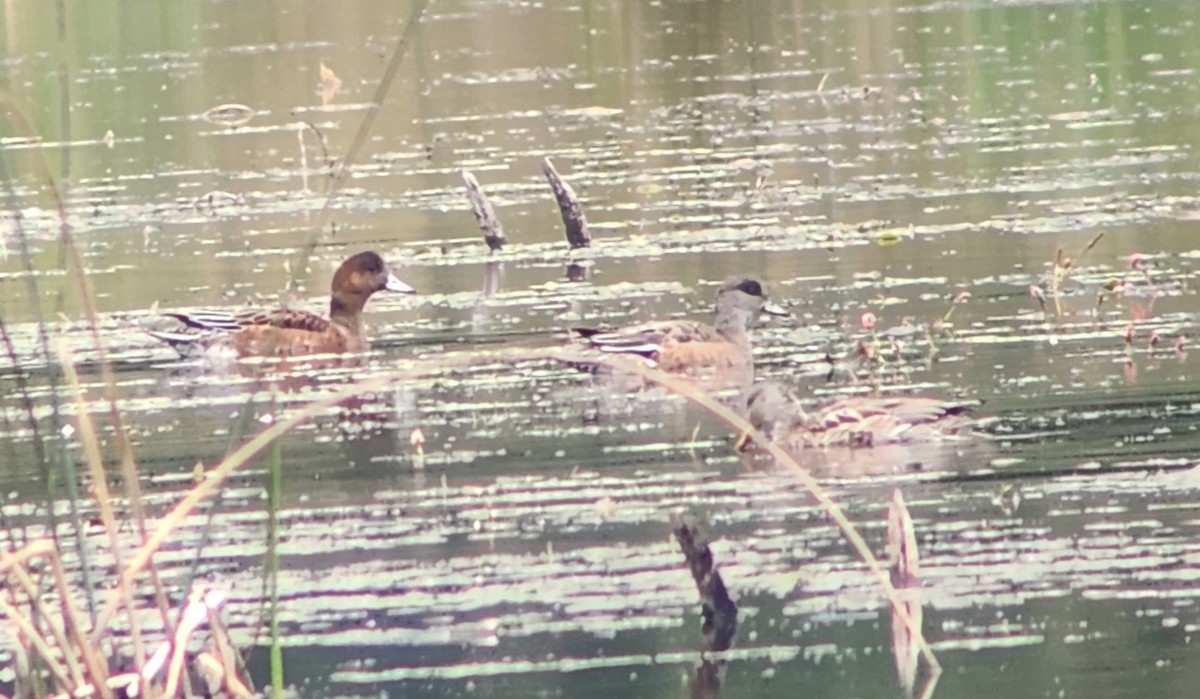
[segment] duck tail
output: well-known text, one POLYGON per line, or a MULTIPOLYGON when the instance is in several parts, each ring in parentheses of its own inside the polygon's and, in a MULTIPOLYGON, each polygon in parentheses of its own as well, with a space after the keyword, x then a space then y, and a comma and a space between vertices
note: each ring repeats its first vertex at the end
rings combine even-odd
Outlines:
POLYGON ((191 313, 171 312, 164 312, 163 315, 176 319, 189 328, 210 331, 236 331, 242 327, 242 321, 236 316, 227 312, 215 311, 196 311, 191 313))
POLYGON ((603 329, 597 328, 573 327, 569 329, 571 334, 582 339, 589 339, 597 335, 599 335, 607 331, 603 329))
POLYGON ((202 337, 193 331, 162 331, 146 330, 145 332, 150 336, 170 346, 183 357, 189 357, 197 350, 202 337))
POLYGON ((628 354, 634 354, 653 359, 661 350, 661 345, 639 334, 626 334, 603 330, 583 328, 572 328, 571 332, 588 343, 592 347, 607 353, 628 354))
POLYGON ((641 343, 630 342, 628 343, 594 343, 594 346, 603 352, 618 354, 627 354, 638 355, 649 359, 653 359, 658 356, 661 350, 661 346, 655 343, 639 342, 641 343))

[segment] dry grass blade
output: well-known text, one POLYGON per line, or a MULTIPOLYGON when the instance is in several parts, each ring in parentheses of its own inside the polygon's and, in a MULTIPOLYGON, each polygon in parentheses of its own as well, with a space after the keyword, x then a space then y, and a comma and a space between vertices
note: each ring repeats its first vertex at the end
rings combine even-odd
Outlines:
MULTIPOLYGON (((63 667, 56 659, 57 655, 50 644, 41 634, 36 626, 7 600, 0 597, 0 615, 16 626, 17 630, 23 635, 23 640, 31 644, 43 661, 57 682, 64 686, 80 686, 83 682, 82 677, 73 672, 70 678, 63 667)), ((67 657, 71 657, 68 652, 67 657)))
POLYGON ((244 665, 229 639, 229 634, 219 614, 215 610, 209 609, 209 623, 217 653, 217 657, 221 666, 224 685, 228 692, 239 699, 254 696, 253 692, 241 679, 239 673, 244 670, 244 665))
MULTIPOLYGON (((79 439, 91 477, 93 493, 110 546, 116 569, 122 569, 121 545, 118 535, 118 529, 111 503, 111 497, 99 441, 74 363, 74 359, 65 342, 60 341, 56 347, 67 384, 71 391, 76 407, 79 439)), ((134 604, 132 589, 127 584, 121 591, 128 606, 131 639, 133 644, 136 665, 141 668, 145 663, 145 653, 140 625, 134 604)))
POLYGON ((901 491, 897 487, 889 503, 887 535, 889 557, 893 573, 893 584, 897 586, 908 586, 913 584, 919 574, 919 555, 914 526, 901 491))
MULTIPOLYGON (((803 485, 834 521, 855 550, 875 575, 897 615, 908 628, 915 630, 918 643, 935 680, 940 674, 941 667, 928 643, 905 608, 905 601, 892 584, 888 570, 874 555, 861 535, 845 515, 841 508, 807 470, 800 466, 794 458, 737 414, 687 381, 619 356, 597 358, 596 363, 636 375, 647 381, 659 384, 668 390, 684 397, 724 422, 736 433, 749 432, 751 438, 758 448, 768 453, 799 482, 803 485)), ((567 364, 578 360, 564 353, 551 352, 550 355, 567 364)))
MULTIPOLYGON (((915 643, 921 636, 923 613, 921 591, 918 586, 919 558, 914 525, 901 491, 898 487, 893 492, 888 508, 887 519, 887 547, 893 585, 901 589, 909 623, 893 610, 892 621, 892 651, 898 675, 907 696, 911 696, 914 688, 919 664, 920 652, 915 643)), ((933 690, 927 689, 925 696, 933 690)))
MULTIPOLYGON (((65 686, 77 686, 83 683, 83 675, 73 654, 69 653, 63 654, 68 667, 64 669, 53 652, 52 647, 33 623, 16 607, 17 589, 9 584, 8 591, 15 601, 11 603, 6 599, 0 596, 0 617, 11 620, 23 634, 26 642, 31 643, 56 679, 65 686)), ((37 587, 25 566, 25 562, 30 559, 57 555, 57 551, 50 540, 43 539, 33 542, 13 554, 0 551, 0 573, 14 578, 30 602, 36 601, 38 594, 37 587)), ((67 648, 67 642, 61 626, 47 615, 43 614, 59 648, 67 648)))
POLYGON ((199 503, 215 492, 230 474, 257 456, 278 438, 310 419, 348 399, 382 390, 396 382, 414 377, 413 372, 398 372, 391 375, 352 385, 306 405, 296 412, 264 429, 225 457, 221 462, 208 471, 207 478, 192 488, 184 498, 162 518, 157 527, 133 556, 121 574, 118 589, 111 592, 99 616, 93 636, 93 641, 97 640, 111 621, 119 601, 120 587, 132 582, 147 564, 158 549, 199 503))
MULTIPOLYGON (((30 544, 15 554, 0 553, 0 573, 14 573, 27 595, 33 598, 37 593, 36 587, 24 569, 25 562, 35 558, 43 559, 49 563, 64 620, 64 624, 76 641, 74 645, 86 666, 87 674, 100 689, 101 697, 112 697, 111 691, 104 685, 108 677, 107 668, 98 654, 97 645, 89 643, 79 615, 71 601, 72 596, 57 550, 51 540, 43 539, 30 544)), ((64 681, 65 686, 80 687, 85 685, 83 674, 74 664, 70 641, 51 619, 46 619, 55 634, 57 643, 62 655, 66 658, 74 681, 68 680, 66 672, 60 669, 54 671, 55 676, 64 681)), ((56 655, 53 650, 35 630, 31 635, 27 630, 27 636, 35 645, 44 662, 54 669, 56 655)), ((6 601, 4 612, 11 612, 6 616, 24 630, 35 628, 32 622, 10 607, 6 601)))
MULTIPOLYGON (((103 388, 129 503, 140 532, 145 535, 145 518, 137 470, 132 448, 118 405, 115 375, 107 359, 105 346, 100 337, 93 289, 87 275, 83 257, 75 243, 61 192, 47 162, 44 151, 38 149, 38 162, 48 190, 55 202, 60 228, 60 243, 68 255, 72 267, 71 272, 79 292, 79 301, 98 360, 103 388)), ((152 569, 151 573, 155 596, 164 628, 171 629, 166 595, 156 571, 152 569)), ((40 336, 47 363, 52 360, 40 306, 35 302, 40 336)), ((9 111, 19 127, 30 135, 34 133, 28 120, 14 107, 9 111)), ((80 555, 85 559, 87 550, 80 521, 76 514, 75 523, 80 555)), ((92 585, 87 584, 89 606, 93 606, 92 585)), ((12 106, 11 98, 0 91, 0 103, 8 102, 12 106)), ((27 245, 22 235, 22 255, 28 259, 27 245)), ((36 284, 32 272, 28 277, 32 286, 36 284)), ((83 560, 86 580, 88 579, 86 560, 83 560)), ((68 488, 73 488, 73 480, 68 479, 68 488)), ((28 271, 32 271, 32 263, 27 261, 28 271)), ((57 402, 53 413, 58 414, 57 402)), ((35 293, 33 298, 41 298, 35 293)))

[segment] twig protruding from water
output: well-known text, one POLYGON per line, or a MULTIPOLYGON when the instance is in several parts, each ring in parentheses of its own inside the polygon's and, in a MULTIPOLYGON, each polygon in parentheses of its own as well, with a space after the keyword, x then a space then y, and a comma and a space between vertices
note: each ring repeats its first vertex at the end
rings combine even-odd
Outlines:
MULTIPOLYGON (((922 597, 917 577, 919 569, 917 543, 912 519, 900 490, 897 488, 893 493, 888 509, 887 534, 890 578, 901 600, 901 604, 893 608, 891 617, 892 644, 891 648, 898 676, 907 696, 913 696, 921 656, 920 645, 923 641, 922 624, 923 620, 922 597), (897 613, 902 605, 906 614, 897 613)), ((922 696, 931 696, 937 680, 937 673, 931 665, 931 673, 922 696)))
POLYGON ((914 526, 901 491, 897 488, 893 493, 888 509, 887 531, 888 553, 892 583, 896 588, 908 587, 916 584, 919 573, 919 558, 914 526))
POLYGON ((507 239, 502 226, 496 215, 492 205, 483 191, 478 181, 472 173, 462 169, 461 173, 472 209, 486 243, 493 252, 500 250, 506 244, 507 239))
POLYGON ((684 556, 700 597, 703 620, 702 630, 705 637, 707 651, 722 651, 731 648, 737 626, 737 606, 731 598, 720 574, 716 567, 707 536, 696 523, 695 517, 689 514, 672 516, 674 535, 684 556))
POLYGON ((555 195, 562 217, 568 242, 573 249, 591 246, 591 236, 583 210, 578 198, 569 184, 564 181, 556 170, 549 158, 544 158, 542 165, 543 172, 549 183, 555 195))

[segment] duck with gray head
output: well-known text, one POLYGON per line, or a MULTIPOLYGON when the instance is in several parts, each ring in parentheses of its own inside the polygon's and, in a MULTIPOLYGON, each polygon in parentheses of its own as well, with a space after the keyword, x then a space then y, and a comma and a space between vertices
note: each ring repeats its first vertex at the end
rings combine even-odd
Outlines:
POLYGON ((587 340, 590 345, 604 352, 636 355, 644 357, 660 370, 669 373, 689 374, 708 369, 753 368, 753 363, 750 333, 760 314, 787 315, 787 311, 769 301, 765 285, 752 277, 735 277, 722 284, 717 291, 714 324, 690 320, 664 320, 647 322, 612 330, 574 329, 575 333, 587 340))

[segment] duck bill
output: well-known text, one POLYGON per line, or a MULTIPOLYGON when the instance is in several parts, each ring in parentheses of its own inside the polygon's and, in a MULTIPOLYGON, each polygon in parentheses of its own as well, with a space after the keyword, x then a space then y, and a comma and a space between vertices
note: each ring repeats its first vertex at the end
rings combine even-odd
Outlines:
POLYGON ((402 281, 393 274, 389 274, 384 288, 389 291, 406 294, 415 294, 417 290, 402 281))
POLYGON ((774 316, 789 316, 790 314, 786 309, 772 302, 767 302, 762 308, 762 312, 774 316))

